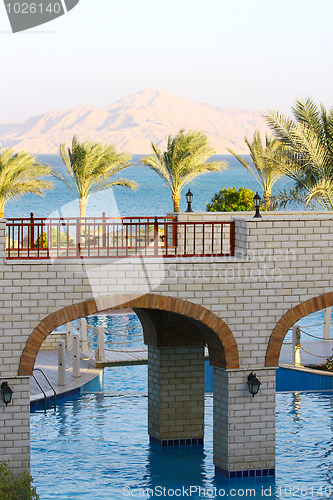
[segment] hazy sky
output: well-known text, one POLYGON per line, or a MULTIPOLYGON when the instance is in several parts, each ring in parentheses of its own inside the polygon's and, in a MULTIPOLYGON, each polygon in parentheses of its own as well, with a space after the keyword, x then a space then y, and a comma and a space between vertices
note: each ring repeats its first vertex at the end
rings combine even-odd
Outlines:
POLYGON ((12 34, 4 5, 0 4, 0 34, 1 72, 0 121, 19 120, 52 110, 90 104, 105 107, 127 94, 131 94, 148 87, 162 89, 197 102, 207 102, 224 107, 259 109, 277 108, 289 112, 292 103, 296 97, 308 95, 328 106, 333 105, 332 87, 333 81, 333 35, 332 30, 333 0, 203 0, 80 0, 79 4, 67 14, 49 23, 25 32, 12 34))

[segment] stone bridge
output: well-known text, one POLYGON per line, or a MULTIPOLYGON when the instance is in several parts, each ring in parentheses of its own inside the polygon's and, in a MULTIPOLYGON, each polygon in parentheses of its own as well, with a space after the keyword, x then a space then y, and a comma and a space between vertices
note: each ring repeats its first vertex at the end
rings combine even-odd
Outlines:
POLYGON ((228 476, 247 477, 251 474, 272 475, 275 470, 275 370, 278 364, 281 345, 289 328, 301 318, 313 312, 333 305, 333 213, 319 213, 282 212, 265 214, 262 220, 235 214, 182 214, 183 219, 232 219, 235 223, 235 255, 230 257, 119 258, 115 259, 6 260, 6 220, 0 220, 1 323, 0 350, 0 382, 7 380, 14 392, 12 401, 7 407, 0 401, 0 420, 1 424, 0 455, 3 460, 10 459, 13 468, 29 468, 30 452, 29 415, 29 381, 40 346, 52 330, 65 323, 81 317, 125 307, 133 308, 142 323, 145 342, 148 346, 148 430, 151 441, 163 445, 201 444, 204 436, 204 346, 208 346, 210 362, 214 367, 214 461, 217 472, 228 476), (246 378, 254 371, 261 382, 259 393, 253 398, 249 392, 246 378))

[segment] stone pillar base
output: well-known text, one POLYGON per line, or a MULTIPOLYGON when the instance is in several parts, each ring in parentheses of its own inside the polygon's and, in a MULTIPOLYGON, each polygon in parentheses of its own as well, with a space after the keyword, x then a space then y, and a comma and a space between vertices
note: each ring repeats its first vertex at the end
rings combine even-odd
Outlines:
POLYGON ((204 439, 202 438, 195 438, 181 439, 167 440, 163 440, 157 439, 151 436, 150 437, 150 442, 158 445, 163 447, 188 446, 199 445, 203 445, 204 439))
POLYGON ((255 477, 261 477, 274 476, 275 474, 275 470, 274 468, 268 469, 256 469, 233 471, 229 471, 221 468, 217 466, 215 466, 215 475, 221 475, 223 476, 231 479, 235 478, 235 479, 255 477))
POLYGON ((258 394, 253 397, 249 391, 247 380, 250 370, 226 370, 214 367, 214 464, 216 468, 216 473, 221 474, 229 478, 240 478, 270 476, 275 474, 275 368, 263 368, 254 370, 261 384, 258 394))
POLYGON ((204 346, 176 347, 148 347, 148 432, 152 441, 163 446, 177 446, 202 444, 204 435, 204 346))

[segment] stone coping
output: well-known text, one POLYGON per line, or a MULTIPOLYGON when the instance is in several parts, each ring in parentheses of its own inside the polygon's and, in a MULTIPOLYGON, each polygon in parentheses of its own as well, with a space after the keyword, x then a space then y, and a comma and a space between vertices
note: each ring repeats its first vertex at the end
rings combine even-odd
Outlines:
POLYGON ((287 364, 282 364, 278 367, 282 368, 300 371, 303 372, 309 373, 321 376, 324 376, 333 377, 333 372, 331 372, 309 368, 305 366, 301 365, 302 366, 298 366, 287 364))

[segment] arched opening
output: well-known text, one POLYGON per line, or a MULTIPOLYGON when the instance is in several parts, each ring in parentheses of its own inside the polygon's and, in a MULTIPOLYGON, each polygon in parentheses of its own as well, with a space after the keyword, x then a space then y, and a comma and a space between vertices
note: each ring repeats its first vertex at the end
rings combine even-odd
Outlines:
MULTIPOLYGON (((204 422, 204 347, 208 347, 211 363, 221 371, 239 369, 238 348, 234 337, 228 326, 221 318, 202 306, 171 297, 148 294, 141 297, 126 295, 119 297, 106 297, 73 305, 51 314, 40 322, 28 339, 20 361, 19 375, 27 376, 31 374, 41 344, 54 329, 61 325, 85 316, 113 311, 121 308, 132 309, 138 316, 143 327, 144 341, 148 348, 148 431, 152 442, 165 446, 175 446, 199 444, 203 443, 204 422)), ((228 390, 219 389, 219 394, 228 390)), ((216 439, 222 438, 219 432, 216 439)), ((227 404, 223 399, 223 405, 227 404)))
POLYGON ((333 292, 329 292, 316 297, 312 298, 302 302, 296 306, 288 310, 282 317, 276 325, 270 337, 268 344, 266 353, 265 366, 268 367, 276 367, 278 366, 281 349, 284 338, 291 327, 300 319, 312 313, 329 307, 333 305, 333 292))
MULTIPOLYGON (((128 295, 100 298, 72 305, 55 312, 43 319, 30 335, 21 356, 18 372, 18 376, 31 375, 33 370, 36 357, 41 345, 48 335, 59 326, 79 318, 93 314, 124 308, 130 308, 136 311, 155 311, 149 313, 152 321, 156 323, 159 315, 163 314, 167 318, 166 312, 172 313, 180 317, 186 317, 192 324, 196 335, 201 334, 208 346, 211 362, 215 366, 227 369, 239 369, 239 356, 236 341, 228 325, 218 316, 202 306, 180 299, 167 296, 148 294, 139 297, 128 295)), ((159 342, 171 342, 172 328, 167 335, 159 330, 159 342)), ((146 324, 146 335, 145 340, 157 343, 157 339, 149 339, 148 326, 146 324)), ((169 316, 168 321, 172 321, 172 316, 169 316)), ((188 333, 186 338, 190 338, 188 333)))

